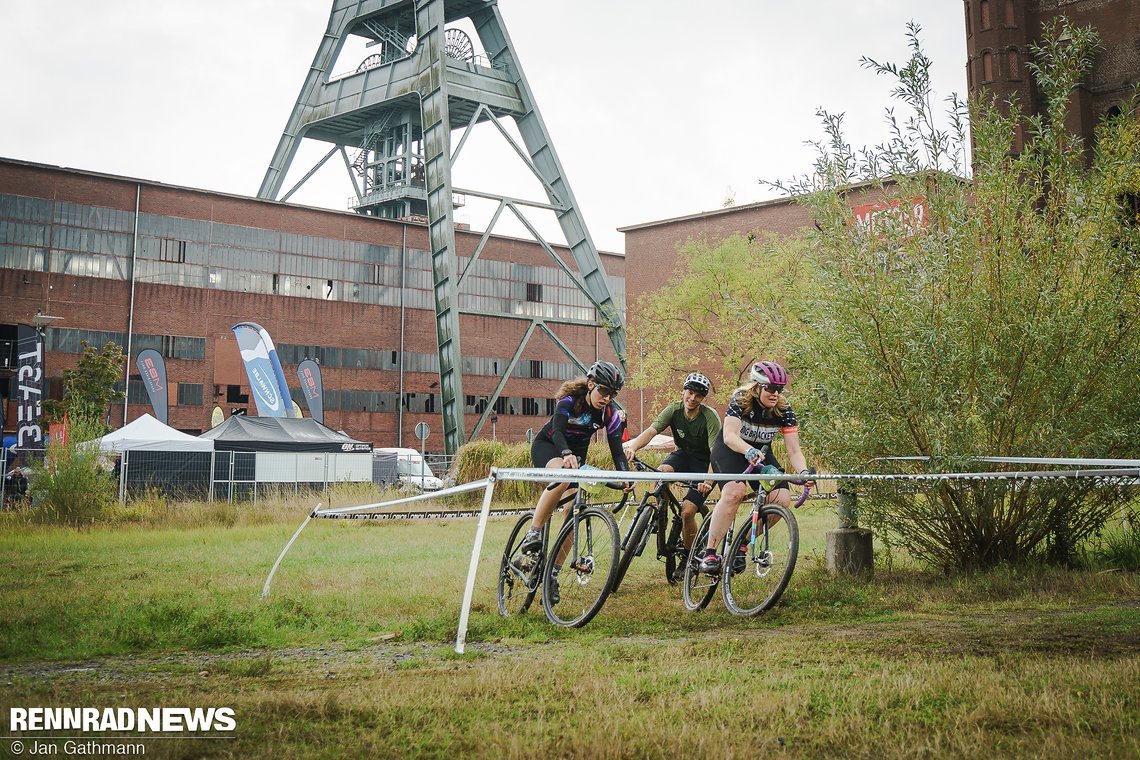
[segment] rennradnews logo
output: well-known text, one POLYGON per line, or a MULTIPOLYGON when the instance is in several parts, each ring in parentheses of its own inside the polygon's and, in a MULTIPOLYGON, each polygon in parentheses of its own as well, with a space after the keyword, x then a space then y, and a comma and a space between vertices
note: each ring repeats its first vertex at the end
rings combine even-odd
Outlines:
POLYGON ((136 708, 54 707, 11 707, 9 725, 11 731, 29 732, 71 730, 86 732, 186 732, 231 731, 236 730, 236 720, 233 708, 190 708, 182 707, 136 708))

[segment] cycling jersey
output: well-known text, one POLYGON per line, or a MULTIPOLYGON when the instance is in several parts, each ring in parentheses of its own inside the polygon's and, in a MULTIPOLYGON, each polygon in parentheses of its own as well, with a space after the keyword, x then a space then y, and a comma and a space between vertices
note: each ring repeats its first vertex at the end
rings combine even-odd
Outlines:
POLYGON ((558 400, 554 414, 537 435, 536 440, 551 442, 559 455, 569 451, 584 461, 584 454, 594 433, 604 429, 615 466, 618 470, 628 470, 628 464, 621 445, 623 421, 612 404, 599 410, 591 406, 585 399, 567 396, 558 400))
MULTIPOLYGON (((762 404, 754 400, 751 413, 746 415, 743 410, 744 390, 733 395, 726 412, 726 417, 735 417, 741 420, 740 437, 754 447, 759 448, 774 441, 777 434, 785 435, 798 432, 798 422, 795 414, 790 405, 781 413, 765 409, 762 404)), ((723 435, 719 438, 723 441, 723 435)))
MULTIPOLYGON (((778 434, 783 435, 798 432, 798 423, 794 412, 790 406, 782 413, 767 410, 759 402, 754 400, 752 412, 746 415, 742 407, 745 392, 739 392, 733 396, 726 412, 726 417, 735 417, 741 420, 740 436, 746 442, 764 452, 763 463, 783 469, 773 453, 770 446, 778 434)), ((718 434, 712 450, 713 469, 719 473, 742 472, 749 465, 743 454, 729 449, 723 440, 723 428, 718 434)))
POLYGON ((651 425, 656 432, 661 433, 672 427, 674 441, 678 449, 704 463, 704 468, 708 466, 711 448, 720 429, 720 419, 716 411, 707 405, 701 404, 696 417, 690 420, 686 415, 683 403, 679 401, 672 403, 661 412, 651 425))

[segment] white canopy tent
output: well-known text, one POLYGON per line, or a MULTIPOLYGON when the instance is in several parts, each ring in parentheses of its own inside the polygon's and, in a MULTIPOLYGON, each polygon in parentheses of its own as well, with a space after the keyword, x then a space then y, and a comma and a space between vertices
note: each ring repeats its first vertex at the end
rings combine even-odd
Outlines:
POLYGON ((164 424, 149 414, 145 414, 125 426, 98 439, 98 444, 101 451, 110 453, 121 454, 126 450, 189 451, 214 451, 213 440, 199 438, 179 431, 164 424))

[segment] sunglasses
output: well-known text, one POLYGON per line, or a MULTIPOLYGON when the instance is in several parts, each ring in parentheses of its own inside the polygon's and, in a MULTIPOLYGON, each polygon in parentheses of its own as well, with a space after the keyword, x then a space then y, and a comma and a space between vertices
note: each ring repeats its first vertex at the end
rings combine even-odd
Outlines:
POLYGON ((761 387, 770 393, 776 394, 780 393, 785 390, 785 385, 771 384, 768 384, 761 387))
POLYGON ((594 388, 602 397, 610 399, 616 397, 618 391, 601 385, 595 385, 594 388))

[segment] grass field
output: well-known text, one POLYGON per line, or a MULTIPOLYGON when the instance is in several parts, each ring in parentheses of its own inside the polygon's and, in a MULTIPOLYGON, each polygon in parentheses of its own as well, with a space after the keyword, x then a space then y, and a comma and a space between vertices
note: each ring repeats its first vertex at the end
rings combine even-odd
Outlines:
POLYGON ((8 522, 0 533, 0 661, 5 675, 1 710, 16 706, 230 706, 238 726, 229 738, 147 740, 147 757, 439 757, 752 757, 768 752, 797 757, 1140 756, 1140 583, 1135 572, 1006 569, 968 576, 944 576, 915 569, 899 556, 879 564, 872 582, 830 579, 822 566, 824 535, 835 519, 824 505, 801 509, 801 562, 781 604, 757 620, 726 614, 718 597, 705 613, 687 614, 652 558, 637 559, 625 584, 587 628, 567 631, 549 626, 540 609, 520 618, 502 619, 495 612, 496 558, 515 518, 494 518, 488 527, 465 655, 452 652, 475 520, 446 519, 360 523, 314 520, 285 559, 268 600, 257 599, 265 575, 307 510, 298 504, 275 511, 173 520, 169 524, 76 531, 8 522))

